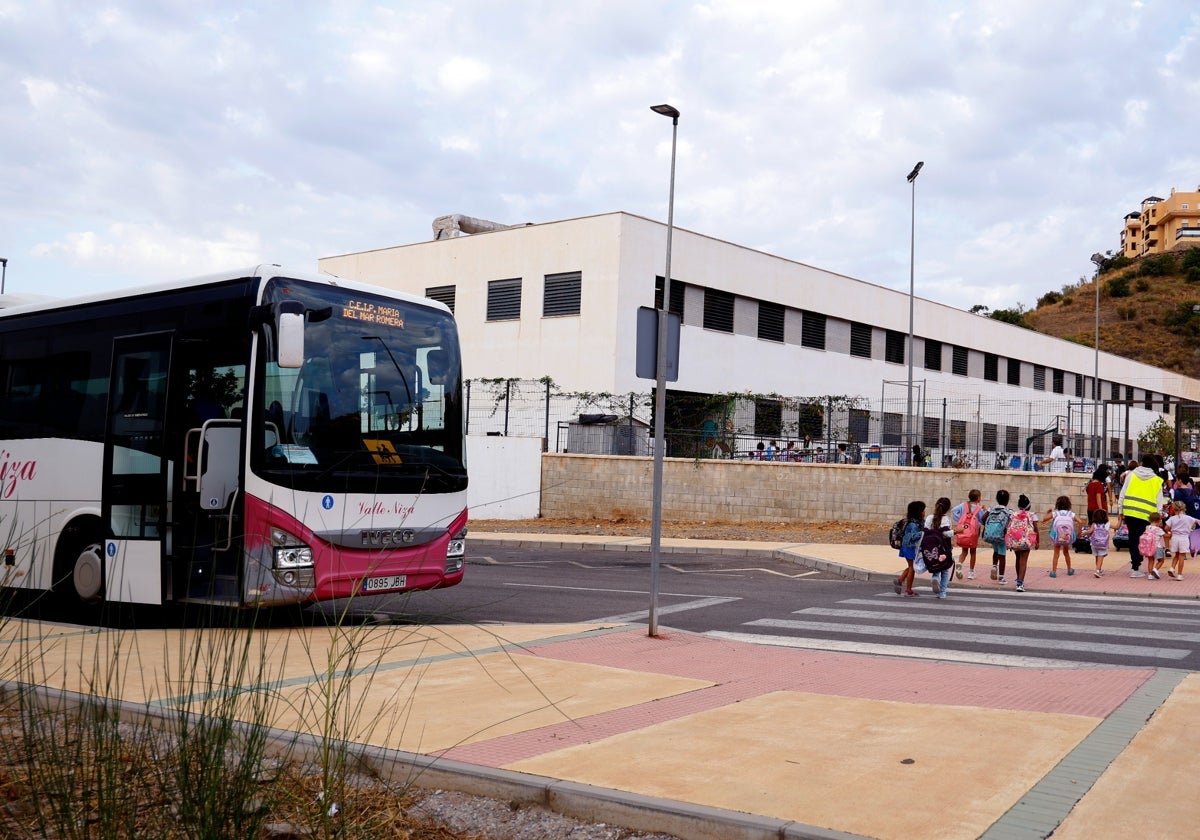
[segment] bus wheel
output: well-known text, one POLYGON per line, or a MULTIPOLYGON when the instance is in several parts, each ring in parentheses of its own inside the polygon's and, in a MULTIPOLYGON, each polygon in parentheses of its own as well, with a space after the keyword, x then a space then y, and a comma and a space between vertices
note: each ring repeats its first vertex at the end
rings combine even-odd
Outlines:
POLYGON ((74 561, 72 573, 72 580, 75 591, 80 600, 86 603, 97 603, 102 599, 103 591, 103 579, 102 546, 98 543, 92 543, 84 546, 74 561))

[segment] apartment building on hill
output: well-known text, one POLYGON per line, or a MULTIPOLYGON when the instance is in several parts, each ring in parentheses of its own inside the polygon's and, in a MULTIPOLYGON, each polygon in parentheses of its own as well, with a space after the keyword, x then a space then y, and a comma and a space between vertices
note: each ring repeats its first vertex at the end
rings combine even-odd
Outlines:
POLYGON ((1200 191, 1182 192, 1172 188, 1169 198, 1150 196, 1142 200, 1140 211, 1126 214, 1121 235, 1121 255, 1133 258, 1200 246, 1200 191))

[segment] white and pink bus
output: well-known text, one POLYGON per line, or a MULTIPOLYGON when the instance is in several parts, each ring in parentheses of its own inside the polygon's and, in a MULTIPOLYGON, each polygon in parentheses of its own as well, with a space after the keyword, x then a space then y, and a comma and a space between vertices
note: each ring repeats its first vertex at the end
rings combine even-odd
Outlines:
POLYGON ((439 302, 328 277, 306 276, 268 264, 250 270, 107 294, 0 308, 0 586, 50 591, 78 604, 204 602, 237 607, 281 606, 349 596, 451 586, 463 579, 467 512, 460 355, 454 316, 439 302))

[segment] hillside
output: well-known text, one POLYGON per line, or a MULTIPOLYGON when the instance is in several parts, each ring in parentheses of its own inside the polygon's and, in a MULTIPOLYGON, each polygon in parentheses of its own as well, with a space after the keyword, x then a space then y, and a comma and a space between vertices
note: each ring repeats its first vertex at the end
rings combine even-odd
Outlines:
MULTIPOLYGON (((1192 339, 1200 327, 1200 312, 1192 312, 1192 306, 1200 307, 1200 251, 1199 247, 1188 252, 1186 256, 1166 255, 1146 258, 1099 275, 1100 289, 1100 329, 1099 346, 1101 350, 1200 379, 1200 348, 1192 339)), ((1027 324, 1037 331, 1093 347, 1095 337, 1096 279, 1043 295, 1037 308, 1023 314, 1027 324)))

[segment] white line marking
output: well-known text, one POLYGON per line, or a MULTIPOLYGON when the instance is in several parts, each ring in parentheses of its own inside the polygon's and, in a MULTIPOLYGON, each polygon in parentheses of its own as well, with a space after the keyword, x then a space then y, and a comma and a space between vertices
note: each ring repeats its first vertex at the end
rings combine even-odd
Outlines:
POLYGON ((1114 667, 1105 664, 1066 660, 990 653, 855 642, 851 641, 803 638, 762 634, 753 634, 719 631, 708 631, 705 636, 733 641, 794 648, 949 661, 1006 666, 1051 668, 1114 667))
MULTIPOLYGON (((1113 655, 1121 655, 1176 660, 1186 658, 1192 651, 1187 649, 1155 648, 1137 645, 1083 642, 1055 639, 1041 639, 1029 637, 956 632, 939 632, 938 637, 947 641, 999 646, 1028 647, 1113 655)), ((808 630, 861 635, 887 635, 901 632, 896 628, 888 628, 872 625, 849 625, 832 622, 811 622, 774 619, 762 619, 748 622, 745 626, 760 626, 794 630, 808 630)))
POLYGON ((819 574, 818 570, 813 570, 796 574, 788 574, 776 570, 759 567, 699 569, 691 570, 667 564, 664 568, 683 574, 721 574, 739 572, 761 572, 791 579, 797 579, 819 574))
MULTIPOLYGON (((886 622, 944 624, 960 626, 980 621, 955 615, 929 615, 893 610, 885 612, 878 611, 820 608, 797 609, 793 614, 824 617, 875 620, 886 622)), ((1112 636, 1127 637, 1135 631, 1127 627, 1111 627, 1051 622, 1040 622, 989 618, 981 623, 989 629, 1029 630, 1050 633, 1071 633, 1083 635, 1112 636)), ((1163 641, 1174 642, 1200 643, 1200 633, 1171 632, 1165 634, 1163 641)))
MULTIPOLYGON (((971 588, 959 591, 971 593, 960 597, 985 598, 1005 598, 1018 601, 1042 599, 1059 599, 1071 601, 1086 601, 1110 603, 1116 602, 1133 604, 1148 607, 1154 604, 1172 606, 1189 607, 1193 610, 1200 609, 1200 599, 1183 597, 1133 596, 1122 596, 1103 594, 1080 594, 1061 592, 1029 591, 1018 593, 1011 589, 1002 589, 992 590, 971 588)), ((879 597, 892 596, 891 592, 886 593, 880 592, 879 597)), ((1013 575, 1009 574, 1010 583, 1015 579, 1013 575)))
MULTIPOLYGON (((905 603, 903 607, 896 607, 906 611, 923 609, 937 611, 953 610, 957 612, 981 613, 1008 616, 1043 616, 1061 618, 1092 618, 1120 622, 1131 622, 1151 624, 1163 624, 1175 627, 1187 624, 1200 625, 1200 614, 1195 618, 1178 618, 1171 615, 1161 615, 1159 610, 1152 615, 1121 613, 1076 611, 1065 609, 1061 610, 1036 608, 1026 609, 998 605, 984 606, 974 606, 960 603, 968 599, 958 596, 947 599, 947 604, 929 604, 930 599, 912 603, 905 603)), ((835 602, 840 605, 878 606, 879 601, 874 599, 847 599, 835 602)), ((1163 612, 1178 612, 1168 610, 1163 612)))
MULTIPOLYGON (((657 608, 657 614, 661 615, 708 607, 739 600, 737 597, 711 597, 657 608)), ((629 623, 649 619, 649 609, 614 616, 589 620, 583 623, 629 623)))
MULTIPOLYGON (((550 589, 571 591, 594 592, 603 592, 627 594, 638 594, 649 595, 649 590, 608 589, 591 587, 580 587, 553 585, 508 582, 503 584, 504 586, 520 588, 550 589)), ((694 593, 660 593, 660 596, 689 598, 702 597, 694 593)))

